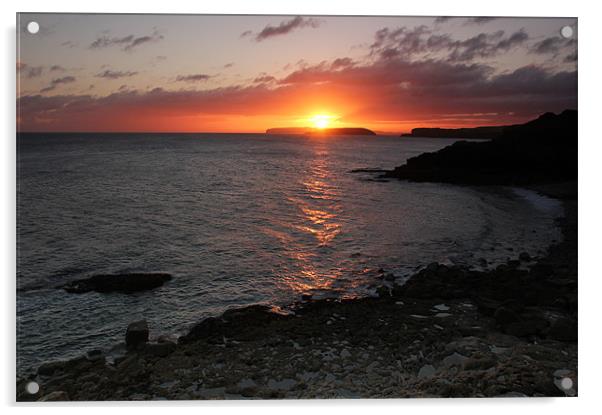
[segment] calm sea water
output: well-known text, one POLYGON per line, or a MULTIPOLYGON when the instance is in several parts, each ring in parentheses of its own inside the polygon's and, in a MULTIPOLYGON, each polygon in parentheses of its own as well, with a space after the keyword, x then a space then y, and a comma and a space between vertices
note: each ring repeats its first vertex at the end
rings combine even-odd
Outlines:
POLYGON ((542 253, 553 240, 561 237, 553 219, 562 214, 560 203, 528 192, 504 188, 471 188, 448 185, 373 181, 374 174, 349 172, 357 168, 391 168, 420 153, 436 150, 450 144, 452 140, 385 137, 298 137, 231 134, 140 134, 52 135, 37 134, 18 137, 18 215, 17 334, 18 372, 24 372, 42 361, 78 355, 92 348, 108 349, 122 341, 127 323, 144 317, 150 322, 152 334, 180 333, 200 319, 235 306, 264 303, 286 306, 306 292, 317 297, 371 295, 377 283, 377 270, 381 267, 402 279, 417 268, 434 261, 474 265, 483 257, 494 265, 525 250, 534 255, 542 253), (159 271, 173 273, 174 279, 159 289, 137 294, 69 294, 55 287, 70 280, 101 273, 117 273, 136 271, 159 271))

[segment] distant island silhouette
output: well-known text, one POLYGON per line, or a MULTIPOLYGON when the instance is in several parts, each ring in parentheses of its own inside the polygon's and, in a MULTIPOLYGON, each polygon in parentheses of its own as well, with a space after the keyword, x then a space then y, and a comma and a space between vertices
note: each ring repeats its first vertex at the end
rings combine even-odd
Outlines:
POLYGON ((459 138, 466 139, 493 139, 499 137, 503 134, 504 130, 510 127, 515 127, 511 125, 505 126, 483 126, 471 128, 459 128, 455 129, 445 128, 415 128, 411 130, 411 133, 405 133, 401 134, 401 137, 411 137, 434 138, 450 138, 455 139, 459 138))
POLYGON ((276 135, 280 134, 291 135, 376 135, 375 132, 365 128, 326 128, 322 129, 307 127, 287 127, 283 128, 271 128, 266 130, 266 134, 271 134, 276 135))

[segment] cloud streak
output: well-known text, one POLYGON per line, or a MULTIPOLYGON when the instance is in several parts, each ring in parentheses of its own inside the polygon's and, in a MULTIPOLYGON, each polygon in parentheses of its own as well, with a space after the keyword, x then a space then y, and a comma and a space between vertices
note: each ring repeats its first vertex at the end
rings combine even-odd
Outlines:
POLYGON ((211 76, 207 74, 192 74, 188 75, 179 75, 176 77, 176 81, 179 82, 197 82, 206 81, 211 78, 211 76))
POLYGON ((118 71, 106 70, 104 71, 99 73, 95 75, 95 77, 108 79, 113 80, 127 77, 131 77, 136 75, 139 73, 135 71, 118 71))
POLYGON ((147 43, 158 42, 164 38, 159 32, 155 31, 151 34, 142 36, 129 35, 121 37, 116 37, 102 36, 97 38, 89 45, 89 49, 96 50, 113 47, 120 47, 123 51, 130 52, 142 45, 147 43))
POLYGON ((467 39, 459 40, 453 38, 448 34, 440 34, 425 26, 419 26, 412 29, 404 27, 396 29, 384 28, 376 32, 374 41, 371 47, 371 55, 386 59, 405 57, 410 57, 423 54, 442 53, 447 54, 446 59, 450 61, 462 62, 471 61, 478 58, 489 58, 508 51, 513 48, 524 44, 529 38, 528 34, 522 29, 509 35, 502 31, 498 31, 491 33, 480 33, 467 39))
POLYGON ((41 89, 40 92, 42 93, 51 91, 55 89, 59 86, 63 84, 65 84, 72 83, 76 81, 76 78, 72 76, 64 76, 66 77, 57 78, 53 79, 47 87, 41 89))
MULTIPOLYGON (((283 22, 276 26, 270 25, 265 26, 261 31, 254 36, 254 41, 261 42, 270 38, 285 35, 299 29, 308 27, 311 28, 316 28, 321 25, 321 21, 314 18, 305 18, 298 16, 294 18, 283 22)), ((252 36, 252 31, 248 30, 240 34, 240 37, 252 36)))

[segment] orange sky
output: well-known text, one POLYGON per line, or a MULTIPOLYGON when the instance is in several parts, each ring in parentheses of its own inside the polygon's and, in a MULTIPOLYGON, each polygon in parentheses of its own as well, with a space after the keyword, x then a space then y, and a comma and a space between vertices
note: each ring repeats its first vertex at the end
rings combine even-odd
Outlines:
POLYGON ((267 128, 316 126, 343 127, 364 127, 394 134, 425 126, 456 127, 521 123, 544 112, 576 107, 576 23, 575 19, 350 17, 109 15, 45 15, 21 14, 18 62, 18 127, 20 131, 49 131, 264 132, 267 128), (42 29, 38 35, 26 34, 25 27, 30 20, 40 21, 42 29), (563 40, 558 31, 567 24, 575 29, 575 38, 563 40))

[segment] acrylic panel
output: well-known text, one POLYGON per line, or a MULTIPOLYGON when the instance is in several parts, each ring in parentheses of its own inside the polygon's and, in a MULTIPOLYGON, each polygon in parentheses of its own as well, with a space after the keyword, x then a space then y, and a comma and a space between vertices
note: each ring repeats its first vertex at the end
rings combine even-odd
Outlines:
POLYGON ((577 396, 577 18, 344 16, 67 14, 17 14, 17 401, 148 400, 577 396))

